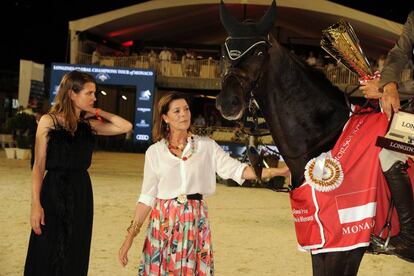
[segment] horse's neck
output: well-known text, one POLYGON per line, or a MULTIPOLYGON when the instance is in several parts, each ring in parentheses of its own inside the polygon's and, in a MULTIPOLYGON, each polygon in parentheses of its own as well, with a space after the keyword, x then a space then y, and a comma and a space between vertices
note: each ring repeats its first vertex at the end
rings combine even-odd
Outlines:
POLYGON ((292 172, 292 181, 294 185, 299 185, 303 178, 303 173, 306 163, 313 157, 332 148, 342 125, 345 123, 348 114, 342 101, 327 93, 338 93, 329 83, 325 84, 323 79, 307 79, 312 75, 306 66, 291 58, 287 52, 271 52, 270 61, 264 73, 263 80, 259 87, 257 99, 264 115, 275 143, 292 172), (321 86, 328 90, 334 91, 322 91, 321 86))

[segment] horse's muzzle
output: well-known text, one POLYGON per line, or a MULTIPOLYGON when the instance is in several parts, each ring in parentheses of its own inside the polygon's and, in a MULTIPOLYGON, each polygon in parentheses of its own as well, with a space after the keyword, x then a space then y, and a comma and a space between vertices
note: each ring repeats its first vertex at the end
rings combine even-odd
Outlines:
POLYGON ((238 77, 233 75, 226 75, 223 81, 222 89, 216 100, 216 107, 226 119, 231 120, 237 120, 243 115, 244 105, 245 107, 244 100, 242 83, 238 77))

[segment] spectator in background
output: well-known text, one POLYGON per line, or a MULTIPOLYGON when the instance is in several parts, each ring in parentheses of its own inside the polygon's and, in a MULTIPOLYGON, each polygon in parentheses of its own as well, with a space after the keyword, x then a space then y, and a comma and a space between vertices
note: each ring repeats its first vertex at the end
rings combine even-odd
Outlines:
POLYGON ((205 126, 206 124, 205 120, 201 113, 199 113, 195 119, 193 124, 196 126, 205 126))
POLYGON ((186 55, 187 67, 187 76, 194 76, 198 75, 196 73, 195 66, 196 62, 195 57, 195 53, 192 51, 188 51, 186 55))
POLYGON ((187 53, 185 53, 182 55, 181 62, 182 74, 185 78, 186 77, 188 76, 188 72, 187 70, 188 66, 187 53))
POLYGON ((168 75, 169 75, 169 66, 171 59, 171 53, 165 46, 162 51, 160 53, 158 57, 160 62, 160 73, 165 76, 168 75))
POLYGON ((156 70, 157 68, 157 55, 156 53, 152 48, 148 54, 149 66, 149 68, 156 70))
POLYGON ((307 64, 311 66, 316 66, 316 59, 313 52, 311 50, 308 57, 306 60, 307 64))
POLYGON ((100 63, 101 56, 98 50, 98 48, 97 48, 93 51, 91 61, 92 65, 99 65, 100 63))

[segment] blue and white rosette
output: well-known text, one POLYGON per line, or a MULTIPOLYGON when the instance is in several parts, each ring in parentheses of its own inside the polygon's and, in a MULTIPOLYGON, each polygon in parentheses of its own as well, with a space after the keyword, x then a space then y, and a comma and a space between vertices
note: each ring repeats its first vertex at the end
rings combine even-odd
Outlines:
POLYGON ((323 192, 329 192, 337 188, 341 185, 343 181, 344 175, 340 162, 331 156, 330 152, 326 153, 323 153, 319 156, 310 160, 305 167, 305 178, 308 184, 309 184, 318 191, 323 192))

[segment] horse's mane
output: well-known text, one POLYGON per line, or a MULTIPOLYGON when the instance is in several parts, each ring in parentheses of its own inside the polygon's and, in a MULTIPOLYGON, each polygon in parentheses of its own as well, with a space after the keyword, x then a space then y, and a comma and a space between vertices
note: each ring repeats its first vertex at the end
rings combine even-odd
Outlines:
POLYGON ((264 108, 265 116, 275 141, 285 160, 288 164, 293 176, 294 185, 299 185, 303 176, 304 167, 308 160, 332 148, 347 119, 349 111, 346 106, 344 95, 341 90, 329 81, 323 72, 309 65, 294 54, 290 52, 276 41, 272 41, 272 47, 269 51, 270 58, 266 69, 272 77, 264 85, 261 89, 269 94, 261 94, 261 103, 264 108))
MULTIPOLYGON (((331 83, 331 82, 326 76, 323 71, 307 64, 304 60, 297 56, 296 54, 292 53, 284 47, 280 46, 282 54, 283 52, 281 61, 286 67, 290 69, 289 74, 286 74, 287 82, 285 83, 301 82, 306 86, 310 88, 315 88, 324 93, 324 97, 331 99, 332 103, 338 103, 345 108, 345 104, 344 95, 342 91, 336 86, 331 83)), ((298 91, 292 91, 293 93, 298 91)))

